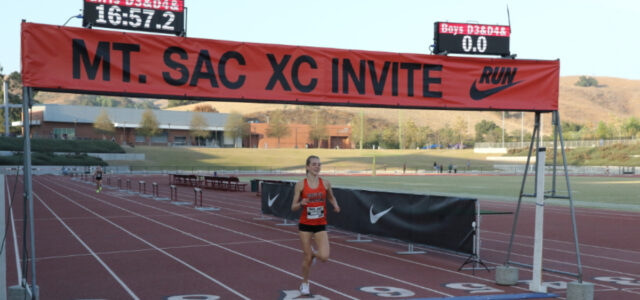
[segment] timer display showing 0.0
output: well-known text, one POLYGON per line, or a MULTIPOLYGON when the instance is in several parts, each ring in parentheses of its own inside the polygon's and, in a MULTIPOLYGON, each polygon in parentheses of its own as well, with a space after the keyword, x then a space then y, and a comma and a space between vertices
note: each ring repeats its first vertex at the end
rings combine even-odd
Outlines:
POLYGON ((467 35, 465 35, 462 39, 462 47, 463 51, 468 52, 474 52, 483 53, 486 51, 487 47, 487 41, 485 36, 478 36, 475 46, 473 40, 471 36, 467 35))
POLYGON ((85 2, 85 13, 83 23, 85 25, 90 24, 91 26, 113 28, 134 30, 177 34, 181 34, 184 29, 184 21, 183 12, 178 12, 159 10, 113 5, 107 5, 103 4, 97 5, 92 5, 85 2))
POLYGON ((509 55, 509 37, 503 37, 479 35, 439 34, 435 42, 436 44, 435 53, 440 53, 445 51, 449 53, 469 54, 492 55, 509 55))
POLYGON ((510 55, 509 43, 510 35, 510 27, 501 25, 468 24, 464 23, 434 22, 434 53, 439 54, 448 53, 486 55, 495 55, 506 56, 510 55))

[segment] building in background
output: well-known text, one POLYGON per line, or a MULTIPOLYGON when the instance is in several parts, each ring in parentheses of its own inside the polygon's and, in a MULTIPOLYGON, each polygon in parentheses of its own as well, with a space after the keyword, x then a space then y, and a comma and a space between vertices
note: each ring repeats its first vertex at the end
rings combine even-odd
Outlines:
MULTIPOLYGON (((309 135, 311 128, 308 124, 288 124, 289 128, 289 135, 280 138, 280 148, 317 148, 319 143, 320 148, 347 149, 352 148, 350 139, 351 129, 349 125, 326 125, 328 136, 326 140, 316 141, 310 139, 309 135)), ((268 149, 278 148, 278 138, 267 137, 266 133, 269 123, 256 123, 250 122, 250 136, 244 138, 243 143, 244 147, 268 149)))
MULTIPOLYGON (((165 145, 205 145, 211 147, 233 147, 235 144, 233 140, 224 137, 224 128, 229 114, 200 112, 209 127, 203 128, 211 133, 207 138, 198 142, 196 138, 190 135, 191 121, 195 112, 160 110, 152 110, 158 122, 161 134, 147 138, 137 133, 144 109, 120 108, 46 104, 44 105, 35 105, 31 110, 31 134, 35 138, 70 139, 105 139, 112 140, 120 144, 134 145, 138 144, 165 145), (98 133, 94 127, 94 123, 104 109, 115 128, 115 132, 108 137, 98 133)), ((15 122, 14 126, 22 126, 21 122, 15 122)))

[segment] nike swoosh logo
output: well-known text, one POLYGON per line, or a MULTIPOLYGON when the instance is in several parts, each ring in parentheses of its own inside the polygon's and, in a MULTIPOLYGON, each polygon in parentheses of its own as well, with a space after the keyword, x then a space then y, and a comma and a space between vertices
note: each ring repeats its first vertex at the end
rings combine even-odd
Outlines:
POLYGON ((486 90, 478 90, 476 86, 476 81, 474 81, 470 89, 469 94, 472 99, 478 101, 497 93, 503 90, 513 86, 523 81, 519 81, 500 86, 496 87, 486 90))
POLYGON ((271 207, 277 198, 278 198, 279 194, 278 194, 273 198, 271 198, 269 194, 268 199, 268 207, 271 207))
POLYGON ((370 220, 371 224, 375 224, 379 219, 390 211, 392 210, 393 206, 385 210, 375 214, 373 212, 373 204, 370 208, 370 220))

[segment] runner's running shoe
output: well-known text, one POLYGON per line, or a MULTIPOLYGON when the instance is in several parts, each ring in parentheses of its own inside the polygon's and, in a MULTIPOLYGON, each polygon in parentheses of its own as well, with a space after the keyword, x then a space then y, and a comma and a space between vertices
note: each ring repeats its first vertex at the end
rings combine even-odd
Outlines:
POLYGON ((302 282, 300 286, 300 291, 301 295, 310 295, 310 286, 308 282, 306 283, 302 282))

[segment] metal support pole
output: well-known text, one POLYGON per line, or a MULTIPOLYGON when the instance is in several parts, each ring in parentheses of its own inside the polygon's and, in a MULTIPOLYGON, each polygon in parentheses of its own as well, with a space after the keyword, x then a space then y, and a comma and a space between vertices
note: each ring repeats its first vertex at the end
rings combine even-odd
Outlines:
POLYGON ((530 164, 531 155, 533 150, 534 143, 536 140, 539 145, 539 140, 537 137, 539 133, 540 121, 540 113, 536 111, 535 117, 535 121, 528 154, 523 177, 516 210, 514 217, 514 220, 507 253, 506 258, 505 266, 509 266, 511 252, 518 220, 524 189, 529 168, 530 164))
MULTIPOLYGON (((34 226, 33 196, 32 193, 32 179, 31 156, 30 129, 29 109, 31 106, 31 101, 32 89, 28 87, 23 87, 23 117, 24 139, 24 147, 23 151, 24 163, 24 191, 25 207, 28 207, 29 216, 28 217, 29 221, 28 224, 29 230, 31 251, 30 252, 31 256, 30 260, 31 264, 32 285, 31 288, 32 298, 38 300, 38 294, 36 278, 36 256, 35 249, 34 226)), ((28 258, 25 257, 22 259, 26 260, 28 258)))
MULTIPOLYGON (((8 243, 3 242, 0 248, 0 299, 7 299, 7 291, 6 268, 6 244, 8 243)), ((5 196, 5 175, 0 175, 0 228, 4 232, 9 229, 6 228, 5 215, 5 205, 6 201, 5 196)))
POLYGON ((552 125, 554 129, 553 154, 553 159, 552 184, 551 195, 552 197, 556 196, 556 181, 557 165, 557 161, 558 129, 559 129, 557 121, 558 114, 557 110, 552 113, 552 125))
POLYGON ((9 118, 9 108, 8 89, 8 75, 4 77, 3 85, 4 103, 4 116, 5 132, 5 136, 9 136, 9 129, 10 125, 9 118))
POLYGON ((543 146, 537 149, 536 162, 536 183, 535 192, 536 196, 534 242, 532 279, 529 285, 529 290, 544 293, 547 291, 547 287, 542 285, 542 272, 543 250, 544 211, 544 199, 545 195, 544 188, 545 184, 544 180, 545 176, 544 172, 545 168, 545 162, 546 150, 543 146))
POLYGON ((562 133, 562 129, 559 116, 556 111, 556 126, 558 126, 558 132, 560 140, 561 146, 561 151, 563 158, 563 164, 565 172, 565 179, 567 187, 572 223, 576 253, 578 272, 577 276, 578 282, 583 283, 582 279, 583 273, 582 269, 580 253, 578 237, 577 228, 574 205, 573 201, 572 192, 568 175, 568 170, 563 137, 562 133))

